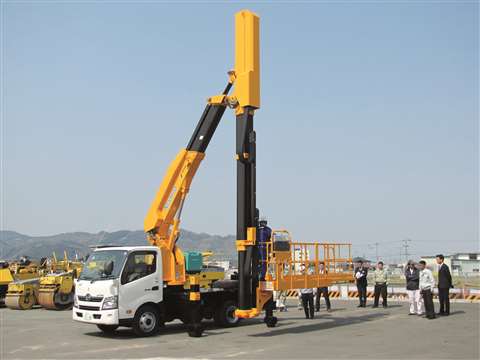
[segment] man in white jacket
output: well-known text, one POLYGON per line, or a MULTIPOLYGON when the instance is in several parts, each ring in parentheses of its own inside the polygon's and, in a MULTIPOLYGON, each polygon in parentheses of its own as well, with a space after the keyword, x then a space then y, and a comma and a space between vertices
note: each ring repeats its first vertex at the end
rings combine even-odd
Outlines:
POLYGON ((432 272, 426 268, 426 262, 422 260, 419 263, 420 273, 419 286, 424 302, 426 317, 429 319, 435 319, 435 313, 433 301, 433 296, 432 292, 435 285, 435 281, 432 272))

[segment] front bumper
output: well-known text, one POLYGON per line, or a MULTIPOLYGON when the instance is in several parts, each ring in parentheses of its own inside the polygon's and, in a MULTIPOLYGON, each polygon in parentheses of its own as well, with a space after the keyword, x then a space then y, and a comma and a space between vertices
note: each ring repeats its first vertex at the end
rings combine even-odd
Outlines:
POLYGON ((72 315, 73 320, 81 322, 94 324, 113 325, 118 325, 119 323, 118 313, 118 309, 110 310, 84 310, 73 306, 72 315))

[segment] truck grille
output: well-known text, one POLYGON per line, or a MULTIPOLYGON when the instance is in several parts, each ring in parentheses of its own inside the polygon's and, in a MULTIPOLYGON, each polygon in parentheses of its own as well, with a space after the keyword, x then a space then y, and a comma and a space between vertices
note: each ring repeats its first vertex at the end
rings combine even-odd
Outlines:
POLYGON ((79 308, 83 310, 99 311, 100 308, 97 306, 91 306, 79 305, 79 308))
POLYGON ((78 296, 78 300, 80 301, 95 302, 101 302, 103 299, 103 297, 97 297, 91 296, 87 298, 86 296, 78 296))

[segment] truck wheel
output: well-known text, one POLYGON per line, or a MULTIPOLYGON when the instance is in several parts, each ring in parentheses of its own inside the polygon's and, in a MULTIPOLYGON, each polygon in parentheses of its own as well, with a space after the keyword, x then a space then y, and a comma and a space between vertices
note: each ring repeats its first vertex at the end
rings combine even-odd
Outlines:
POLYGON ((97 327, 102 331, 105 333, 110 334, 114 332, 118 327, 118 325, 105 325, 97 324, 97 327))
POLYGON ((154 335, 158 332, 160 325, 160 318, 158 310, 154 306, 148 305, 143 306, 137 311, 133 320, 132 327, 133 332, 138 336, 145 337, 154 335))
POLYGON ((231 327, 235 326, 239 323, 240 319, 235 316, 235 311, 237 307, 235 302, 231 300, 227 300, 222 303, 215 311, 214 316, 214 321, 217 326, 224 327, 231 327))

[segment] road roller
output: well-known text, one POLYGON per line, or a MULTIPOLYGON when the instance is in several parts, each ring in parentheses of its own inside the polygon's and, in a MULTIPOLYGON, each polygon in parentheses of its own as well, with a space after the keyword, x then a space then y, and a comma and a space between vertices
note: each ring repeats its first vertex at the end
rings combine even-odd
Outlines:
POLYGON ((54 252, 50 267, 52 272, 41 277, 38 294, 38 302, 43 308, 54 310, 62 310, 72 308, 74 297, 74 281, 79 275, 82 269, 82 263, 78 261, 70 261, 66 251, 64 251, 64 260, 58 260, 54 252))
MULTIPOLYGON (((20 260, 11 262, 4 261, 0 261, 0 307, 5 305, 5 299, 9 289, 9 284, 22 281, 23 280, 35 279, 39 278, 44 266, 44 261, 40 264, 33 262, 27 257, 23 256, 20 260)), ((16 293, 20 290, 12 286, 11 290, 16 293)), ((22 286, 20 283, 20 289, 22 286)))
POLYGON ((38 302, 44 309, 58 310, 69 309, 73 305, 74 293, 74 270, 66 272, 58 273, 52 273, 42 277, 40 281, 38 293, 38 302))
POLYGON ((8 288, 8 284, 14 281, 13 275, 9 268, 9 263, 5 261, 0 261, 0 306, 4 306, 6 293, 8 288))
POLYGON ((8 284, 8 288, 5 299, 5 304, 8 308, 18 310, 27 310, 32 309, 37 302, 38 293, 39 285, 39 278, 32 278, 34 279, 21 280, 15 281, 8 284))

